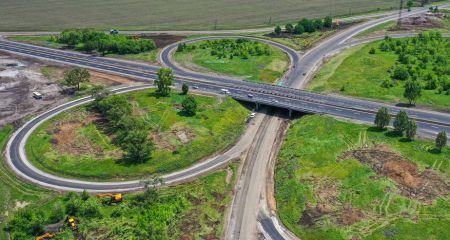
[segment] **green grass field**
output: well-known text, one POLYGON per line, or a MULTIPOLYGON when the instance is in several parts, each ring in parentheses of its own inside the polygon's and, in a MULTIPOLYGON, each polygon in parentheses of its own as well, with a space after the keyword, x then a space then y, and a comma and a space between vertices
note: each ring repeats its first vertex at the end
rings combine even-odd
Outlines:
POLYGON ((103 30, 114 28, 121 30, 129 29, 136 30, 200 30, 248 28, 270 26, 296 21, 303 17, 323 17, 327 15, 347 15, 380 9, 396 8, 399 4, 390 0, 380 0, 375 2, 370 0, 335 0, 331 7, 328 0, 318 0, 314 1, 300 0, 295 2, 288 0, 277 1, 261 0, 249 0, 244 2, 236 0, 229 0, 210 1, 206 0, 186 1, 176 1, 158 0, 152 1, 136 0, 132 1, 128 0, 123 1, 115 0, 109 1, 103 0, 91 1, 87 0, 75 1, 63 0, 59 1, 17 0, 5 0, 0 9, 0 31, 26 31, 59 30, 76 27, 91 27, 103 30))
POLYGON ((244 129, 247 110, 237 102, 229 98, 222 99, 195 95, 198 105, 197 115, 190 117, 180 114, 181 103, 186 96, 173 92, 169 97, 158 97, 153 90, 146 90, 127 94, 134 107, 134 114, 143 117, 150 127, 149 137, 153 138, 156 148, 151 159, 143 164, 127 164, 117 161, 122 157, 122 152, 114 143, 113 137, 106 134, 106 130, 99 121, 91 120, 96 117, 89 113, 86 107, 82 107, 62 113, 39 126, 29 139, 26 145, 27 155, 34 165, 43 170, 59 175, 78 178, 104 180, 145 177, 151 174, 161 174, 187 167, 200 160, 216 152, 223 150, 236 141, 244 129))
POLYGON ((289 63, 289 59, 287 55, 276 47, 270 47, 272 53, 269 55, 250 55, 247 60, 240 57, 235 57, 231 59, 229 57, 219 58, 216 56, 211 55, 212 48, 208 47, 204 48, 201 47, 204 42, 199 42, 188 45, 196 48, 174 53, 174 60, 176 61, 184 67, 195 71, 208 72, 210 71, 231 76, 241 77, 248 80, 272 83, 281 77, 287 69, 289 63))
POLYGON ((332 30, 322 31, 318 31, 311 33, 305 33, 298 35, 294 35, 290 37, 273 37, 268 35, 271 33, 263 33, 249 34, 252 36, 261 38, 266 39, 277 42, 290 47, 294 49, 299 51, 304 50, 312 46, 319 41, 324 39, 330 36, 336 32, 336 30, 332 30))
MULTIPOLYGON (((441 153, 434 153, 434 142, 419 140, 408 142, 399 137, 392 136, 389 131, 381 132, 372 130, 369 126, 339 121, 331 118, 314 115, 304 117, 294 122, 289 130, 278 157, 275 180, 278 215, 286 226, 302 239, 350 239, 354 236, 360 239, 416 239, 446 239, 450 238, 449 223, 450 200, 448 195, 442 195, 429 204, 401 194, 400 185, 387 175, 378 175, 371 166, 350 157, 340 157, 345 151, 383 146, 417 164, 418 171, 431 170, 442 178, 448 180, 450 176, 450 150, 447 146, 441 153), (355 209, 363 214, 357 221, 344 223, 344 209, 355 209), (311 225, 305 225, 301 219, 307 222, 307 212, 316 221, 311 225), (316 215, 320 205, 330 207, 328 214, 322 206, 322 214, 316 215)), ((379 154, 381 160, 386 159, 379 154)))
MULTIPOLYGON (((394 103, 407 103, 407 101, 403 96, 404 89, 402 82, 391 88, 385 88, 381 86, 384 80, 391 78, 388 69, 394 65, 398 58, 396 54, 392 52, 383 52, 379 51, 375 54, 369 54, 369 50, 373 47, 378 48, 379 40, 366 45, 356 46, 346 50, 334 57, 322 67, 318 73, 310 83, 307 89, 317 92, 335 93, 364 98, 377 99, 394 103)), ((417 100, 417 104, 426 106, 442 110, 450 110, 449 96, 444 94, 436 94, 436 90, 427 90, 423 89, 421 97, 417 100)))

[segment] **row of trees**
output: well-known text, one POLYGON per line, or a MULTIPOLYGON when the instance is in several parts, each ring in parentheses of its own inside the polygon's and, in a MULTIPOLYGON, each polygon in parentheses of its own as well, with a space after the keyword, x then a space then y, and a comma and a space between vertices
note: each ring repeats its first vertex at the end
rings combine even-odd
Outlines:
POLYGON ((209 40, 196 44, 192 44, 188 45, 184 44, 178 44, 177 52, 191 51, 198 48, 203 49, 210 49, 210 56, 217 56, 218 59, 225 58, 233 59, 235 57, 239 57, 243 59, 247 59, 251 56, 260 56, 264 55, 269 56, 273 53, 272 52, 271 48, 266 44, 254 41, 248 39, 241 38, 237 39, 231 39, 209 40))
POLYGON ((51 39, 56 42, 66 44, 70 47, 75 47, 88 52, 97 51, 103 54, 111 53, 120 54, 135 54, 156 49, 156 46, 153 40, 147 39, 138 39, 115 34, 114 35, 110 35, 103 32, 96 31, 89 29, 72 29, 63 31, 59 36, 51 39))
MULTIPOLYGON (((411 141, 413 140, 416 134, 417 130, 417 126, 414 120, 409 118, 405 111, 399 111, 396 115, 393 123, 394 131, 401 135, 405 134, 407 139, 411 141)), ((378 111, 375 118, 374 123, 379 130, 384 130, 386 126, 389 126, 391 119, 391 115, 386 107, 381 107, 378 111)), ((435 141, 436 147, 440 152, 447 143, 447 135, 445 131, 441 131, 437 136, 435 141)))
POLYGON ((148 126, 141 117, 133 116, 133 108, 125 95, 114 95, 108 96, 108 94, 103 91, 98 90, 92 94, 95 97, 94 104, 95 109, 107 120, 109 129, 117 136, 115 140, 116 144, 120 146, 126 153, 124 157, 125 162, 134 164, 143 163, 149 160, 154 149, 152 141, 148 137, 148 126))
MULTIPOLYGON (((285 32, 291 34, 301 34, 305 32, 310 33, 321 30, 326 29, 332 28, 333 26, 332 17, 328 16, 323 19, 315 19, 311 20, 311 19, 304 18, 301 20, 295 25, 289 23, 285 25, 285 32)), ((274 33, 279 36, 282 32, 282 30, 280 26, 276 26, 274 30, 274 33)))
MULTIPOLYGON (((398 57, 396 64, 389 69, 390 79, 386 79, 382 84, 383 87, 388 88, 398 85, 398 81, 404 81, 404 97, 408 99, 411 104, 415 104, 416 100, 422 95, 422 89, 429 90, 434 90, 438 94, 450 95, 450 66, 449 62, 450 50, 450 42, 447 38, 443 38, 441 33, 437 31, 419 33, 416 37, 405 39, 399 39, 395 40, 387 36, 379 45, 379 50, 383 52, 390 52, 395 53, 398 57)), ((368 53, 375 54, 377 49, 373 48, 368 53)))

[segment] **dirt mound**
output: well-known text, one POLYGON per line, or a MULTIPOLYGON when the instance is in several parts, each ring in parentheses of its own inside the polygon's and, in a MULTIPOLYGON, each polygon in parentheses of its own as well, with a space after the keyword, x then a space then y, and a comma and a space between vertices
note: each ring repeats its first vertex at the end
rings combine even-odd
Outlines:
POLYGON ((180 41, 186 37, 184 36, 177 35, 163 34, 141 34, 136 36, 140 37, 138 38, 143 38, 152 39, 157 47, 158 48, 162 48, 173 43, 180 41))
POLYGON ((427 14, 423 14, 421 15, 408 17, 403 19, 402 22, 402 30, 424 29, 427 28, 438 28, 442 26, 440 22, 441 19, 445 18, 445 15, 440 14, 436 14, 428 13, 427 14))
POLYGON ((374 169, 376 173, 382 176, 388 177, 397 183, 401 195, 415 199, 427 204, 431 204, 433 200, 440 196, 447 196, 450 192, 450 186, 448 182, 434 171, 429 169, 420 172, 416 164, 406 159, 398 153, 392 151, 389 147, 382 145, 377 145, 373 147, 361 148, 343 153, 339 158, 340 160, 352 158, 369 165, 374 169))
POLYGON ((365 217, 364 216, 363 212, 359 209, 353 208, 348 208, 343 210, 338 220, 339 223, 343 225, 348 226, 358 222, 365 217))

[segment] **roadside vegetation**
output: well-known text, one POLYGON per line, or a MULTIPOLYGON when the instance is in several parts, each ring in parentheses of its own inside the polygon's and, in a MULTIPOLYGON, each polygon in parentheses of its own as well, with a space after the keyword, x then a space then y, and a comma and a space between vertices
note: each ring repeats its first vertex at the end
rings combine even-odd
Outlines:
POLYGON ((156 62, 157 48, 153 40, 134 36, 127 36, 116 34, 108 34, 90 29, 66 29, 60 35, 38 36, 9 36, 8 39, 15 41, 23 42, 58 49, 65 49, 67 48, 88 53, 97 53, 103 56, 123 58, 133 60, 138 60, 152 62, 156 62))
POLYGON ((278 79, 283 75, 287 68, 289 60, 286 54, 274 47, 255 41, 242 38, 237 39, 230 39, 210 40, 198 42, 190 44, 180 44, 173 58, 183 66, 193 70, 206 72, 211 71, 226 74, 232 76, 242 77, 248 80, 272 83, 278 79))
POLYGON ((223 230, 223 221, 227 207, 230 203, 237 165, 233 164, 226 170, 219 170, 192 182, 176 186, 159 189, 155 189, 150 181, 146 192, 125 194, 123 202, 110 204, 105 198, 98 198, 85 192, 79 194, 71 192, 64 195, 57 195, 51 192, 39 194, 35 196, 47 196, 47 201, 34 201, 34 199, 27 199, 26 205, 9 212, 8 217, 3 218, 4 231, 1 236, 5 236, 6 231, 13 240, 32 239, 46 232, 50 232, 56 235, 54 239, 71 239, 76 237, 84 239, 122 239, 131 237, 141 239, 219 239, 223 230), (67 216, 73 216, 76 220, 77 230, 72 230, 66 222, 67 216))
POLYGON ((442 110, 449 110, 450 78, 449 67, 450 56, 449 39, 441 36, 440 32, 432 31, 420 33, 417 37, 399 39, 392 39, 388 37, 384 40, 375 42, 362 46, 350 48, 328 62, 315 77, 308 87, 311 91, 330 92, 353 96, 378 99, 391 102, 405 104, 417 104, 431 107, 442 110))
MULTIPOLYGON (((332 118, 314 115, 304 117, 294 122, 289 130, 277 160, 275 181, 277 208, 278 215, 284 224, 298 236, 304 239, 448 239, 450 234, 446 229, 450 222, 447 214, 450 209, 449 195, 450 191, 449 181, 450 149, 445 145, 440 152, 438 142, 415 139, 408 139, 407 129, 402 129, 403 134, 399 134, 398 129, 388 130, 336 120, 332 118)), ((399 123, 407 119, 402 116, 393 119, 399 129, 404 125, 399 123)))
POLYGON ((237 102, 229 98, 217 98, 158 91, 158 88, 119 95, 105 96, 100 90, 95 93, 99 99, 91 104, 83 106, 64 112, 45 122, 33 132, 26 145, 27 157, 40 169, 59 175, 79 178, 105 180, 128 178, 138 178, 152 174, 161 174, 187 167, 200 160, 216 152, 223 150, 238 139, 245 126, 245 119, 248 111, 237 102))

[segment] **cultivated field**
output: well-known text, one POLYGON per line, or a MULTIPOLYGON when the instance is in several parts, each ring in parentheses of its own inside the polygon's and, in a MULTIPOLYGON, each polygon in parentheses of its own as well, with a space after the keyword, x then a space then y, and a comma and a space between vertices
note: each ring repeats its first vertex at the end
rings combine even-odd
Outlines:
POLYGON ((107 30, 111 28, 141 30, 186 30, 190 29, 197 30, 251 28, 255 27, 272 26, 276 24, 299 20, 304 17, 322 17, 326 15, 348 15, 360 12, 397 7, 397 1, 387 0, 334 0, 332 4, 327 0, 317 0, 313 1, 305 0, 282 0, 278 1, 268 0, 220 0, 216 1, 202 0, 190 1, 168 0, 155 0, 151 1, 137 0, 99 0, 95 1, 85 0, 76 1, 64 0, 55 1, 21 0, 4 0, 0 9, 0 31, 28 30, 32 31, 45 30, 60 30, 73 27, 93 27, 99 29, 107 30))

